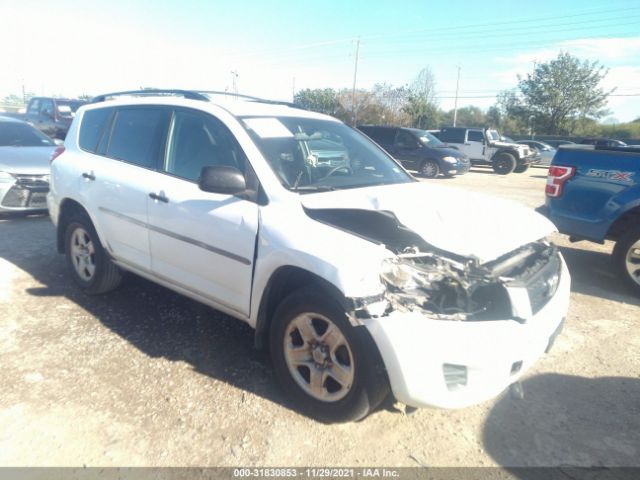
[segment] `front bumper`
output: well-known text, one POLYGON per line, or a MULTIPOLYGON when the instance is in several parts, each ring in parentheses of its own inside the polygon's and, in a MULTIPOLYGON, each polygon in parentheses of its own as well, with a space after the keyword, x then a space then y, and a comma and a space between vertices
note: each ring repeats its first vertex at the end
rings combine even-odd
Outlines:
POLYGON ((0 212, 6 213, 12 212, 47 211, 46 196, 49 190, 49 183, 43 179, 43 176, 19 176, 15 182, 0 183, 0 212))
POLYGON ((570 276, 563 259, 560 281, 555 294, 541 310, 524 324, 513 320, 485 321, 460 321, 432 320, 416 312, 395 312, 385 317, 373 318, 364 321, 380 352, 387 370, 392 390, 397 400, 410 406, 421 407, 460 408, 478 403, 496 396, 516 380, 546 351, 557 335, 568 310, 570 287, 570 276), (463 367, 466 374, 464 384, 451 382, 451 367, 455 376, 463 367), (449 376, 449 384, 445 378, 445 371, 449 376))
POLYGON ((444 166, 443 167, 444 172, 449 175, 461 175, 465 174, 470 171, 471 166, 470 162, 465 163, 459 162, 455 164, 448 163, 443 161, 444 166))

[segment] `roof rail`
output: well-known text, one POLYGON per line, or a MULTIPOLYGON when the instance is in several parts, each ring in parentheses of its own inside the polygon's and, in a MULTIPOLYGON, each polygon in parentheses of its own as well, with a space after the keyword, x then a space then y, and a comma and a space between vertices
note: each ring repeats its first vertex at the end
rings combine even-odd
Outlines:
POLYGON ((99 95, 92 98, 90 103, 96 103, 105 101, 108 97, 124 96, 128 95, 133 96, 164 96, 175 95, 182 96, 187 99, 206 101, 209 101, 209 98, 196 91, 169 89, 144 89, 142 90, 138 90, 115 92, 99 95))
POLYGON ((92 98, 90 103, 97 103, 102 102, 111 97, 131 95, 129 96, 164 96, 175 95, 182 96, 187 99, 206 101, 211 101, 207 95, 223 95, 226 97, 231 97, 249 101, 269 104, 289 106, 296 108, 302 108, 290 102, 265 99, 258 97, 222 91, 191 90, 169 89, 145 89, 138 90, 115 92, 99 95, 92 98))
POLYGON ((194 93, 217 95, 223 95, 227 97, 233 97, 245 100, 250 101, 269 104, 280 105, 288 106, 296 108, 303 108, 291 102, 281 101, 275 100, 265 99, 258 97, 241 94, 238 94, 226 91, 210 91, 198 90, 194 93))

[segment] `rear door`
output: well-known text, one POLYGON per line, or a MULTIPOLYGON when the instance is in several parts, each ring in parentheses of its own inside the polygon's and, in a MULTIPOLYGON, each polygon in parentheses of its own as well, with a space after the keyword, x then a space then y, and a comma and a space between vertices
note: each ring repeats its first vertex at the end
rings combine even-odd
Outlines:
MULTIPOLYGON (((152 176, 164 151, 166 133, 170 110, 160 106, 128 106, 113 109, 110 130, 103 134, 96 148, 97 154, 87 161, 82 173, 89 208, 97 217, 97 225, 102 235, 110 254, 119 260, 142 270, 149 271, 151 267, 149 247, 147 202, 149 193, 153 191, 152 176)), ((87 118, 89 111, 84 113, 83 128, 87 118)))
POLYGON ((202 167, 220 165, 235 167, 245 173, 249 185, 255 177, 242 150, 228 128, 217 118, 207 113, 186 109, 177 109, 173 112, 166 154, 160 173, 155 174, 152 188, 155 198, 148 198, 150 247, 154 274, 245 316, 249 315, 251 284, 255 246, 258 229, 258 205, 252 201, 231 195, 202 192, 197 183, 202 167))
POLYGON ((394 157, 402 162, 405 168, 414 169, 414 170, 419 168, 419 147, 418 140, 409 132, 398 128, 394 143, 394 157))

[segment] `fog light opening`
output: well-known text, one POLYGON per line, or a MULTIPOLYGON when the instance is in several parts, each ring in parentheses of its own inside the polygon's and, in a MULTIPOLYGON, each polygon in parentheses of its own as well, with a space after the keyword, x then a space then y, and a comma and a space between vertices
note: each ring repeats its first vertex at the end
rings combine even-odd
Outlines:
POLYGON ((443 371, 445 382, 447 386, 448 390, 453 391, 461 389, 467 385, 467 367, 463 365, 447 364, 443 364, 443 371))

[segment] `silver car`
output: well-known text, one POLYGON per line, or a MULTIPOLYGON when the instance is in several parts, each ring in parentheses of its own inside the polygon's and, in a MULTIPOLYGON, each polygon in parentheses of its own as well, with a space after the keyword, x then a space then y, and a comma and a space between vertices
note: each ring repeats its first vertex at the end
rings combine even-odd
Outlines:
POLYGON ((46 196, 49 189, 49 171, 50 160, 57 146, 54 141, 26 122, 12 118, 0 116, 0 214, 15 212, 46 211, 46 196))
POLYGON ((528 140, 517 141, 517 143, 528 145, 531 148, 537 151, 538 155, 539 153, 540 160, 536 165, 545 166, 550 166, 552 160, 557 150, 551 146, 545 143, 540 141, 528 140))

